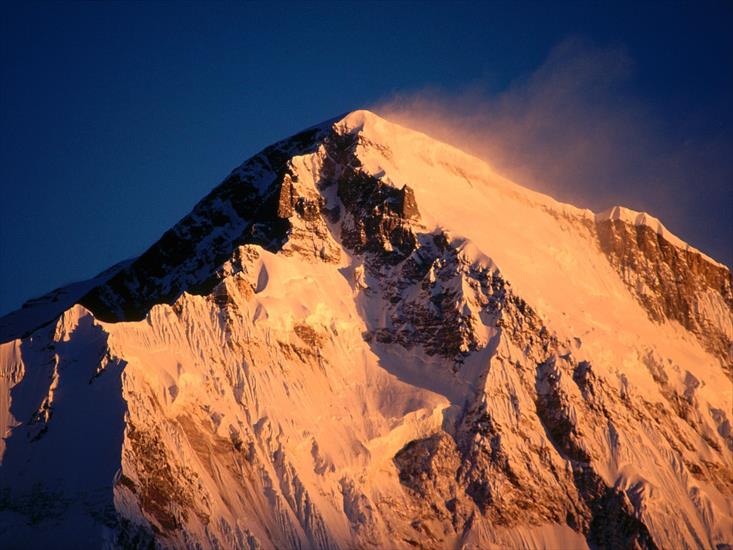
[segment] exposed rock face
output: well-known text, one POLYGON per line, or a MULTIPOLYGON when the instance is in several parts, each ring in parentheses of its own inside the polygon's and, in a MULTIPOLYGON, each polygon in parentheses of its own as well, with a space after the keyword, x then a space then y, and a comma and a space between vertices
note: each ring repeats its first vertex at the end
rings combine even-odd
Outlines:
MULTIPOLYGON (((384 300, 385 324, 372 327, 372 334, 377 341, 385 343, 398 343, 407 349, 420 345, 428 355, 437 355, 453 360, 457 369, 466 356, 487 344, 488 338, 484 323, 495 315, 504 296, 504 282, 498 271, 469 257, 459 243, 451 243, 444 232, 434 234, 420 233, 414 236, 415 247, 412 253, 381 279, 381 294, 384 300)), ((366 258, 367 265, 379 264, 379 256, 366 258)))
POLYGON ((501 312, 495 324, 500 327, 509 356, 498 353, 486 376, 492 377, 491 371, 508 367, 515 371, 521 383, 513 386, 506 398, 516 415, 514 423, 508 425, 493 414, 488 380, 485 392, 480 392, 474 404, 468 407, 454 437, 441 432, 424 439, 410 442, 394 457, 401 481, 416 497, 430 503, 430 511, 423 512, 439 520, 449 520, 457 533, 461 533, 477 513, 498 525, 512 525, 520 518, 531 523, 565 523, 585 536, 590 544, 602 548, 656 548, 655 542, 625 493, 607 485, 594 469, 592 448, 587 444, 583 426, 592 426, 600 420, 613 435, 615 420, 607 415, 589 362, 576 363, 569 352, 560 356, 562 346, 547 331, 531 308, 505 290, 492 310, 501 312), (548 434, 551 447, 534 443, 528 435, 537 432, 539 426, 548 434), (521 404, 529 394, 534 401, 535 410, 523 410, 521 404), (536 366, 536 378, 532 387, 532 364, 536 366), (575 386, 566 387, 569 378, 575 386))
POLYGON ((372 253, 373 264, 385 262, 389 264, 399 263, 416 248, 416 238, 409 221, 420 217, 415 203, 414 192, 408 187, 397 188, 361 170, 361 162, 356 154, 356 148, 360 137, 349 133, 341 134, 337 132, 326 142, 327 161, 322 186, 327 187, 334 185, 343 210, 340 224, 342 244, 357 254, 372 253))
POLYGON ((296 207, 306 221, 318 209, 303 198, 293 194, 292 176, 287 166, 293 155, 311 152, 317 148, 326 133, 326 127, 315 127, 267 148, 234 171, 173 228, 164 234, 160 240, 133 262, 105 283, 86 294, 79 302, 94 312, 99 319, 113 321, 142 319, 153 305, 161 303, 171 304, 185 291, 206 294, 222 279, 216 268, 230 258, 240 244, 258 244, 271 251, 278 251, 286 240, 290 226, 288 220, 296 207))
POLYGON ((732 275, 729 269, 706 259, 698 252, 682 249, 670 243, 652 229, 643 225, 631 225, 621 220, 605 220, 597 224, 598 235, 602 250, 616 268, 624 281, 647 311, 651 318, 657 321, 670 320, 677 321, 699 338, 706 348, 724 360, 733 381, 733 326, 730 322, 730 313, 733 309, 732 275))
POLYGON ((61 538, 76 547, 304 549, 369 548, 726 548, 733 539, 733 396, 726 388, 732 321, 730 271, 670 242, 649 228, 618 220, 596 221, 585 213, 490 177, 489 167, 451 148, 362 112, 315 128, 269 148, 240 167, 144 255, 89 283, 76 305, 49 319, 46 309, 27 336, 0 344, 0 534, 4 544, 46 546, 61 538))

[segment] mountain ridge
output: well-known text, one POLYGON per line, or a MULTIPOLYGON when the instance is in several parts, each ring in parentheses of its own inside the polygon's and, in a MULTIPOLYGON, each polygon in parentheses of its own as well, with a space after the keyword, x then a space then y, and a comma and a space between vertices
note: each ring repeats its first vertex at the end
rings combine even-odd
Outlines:
MULTIPOLYGON (((232 171, 226 179, 195 206, 191 213, 187 214, 147 250, 139 256, 109 268, 95 277, 86 281, 61 287, 48 294, 29 300, 23 304, 22 309, 29 309, 34 302, 58 301, 52 293, 65 293, 73 286, 97 281, 108 282, 104 275, 117 269, 118 265, 127 263, 122 267, 127 268, 132 263, 144 261, 158 245, 164 245, 177 228, 188 223, 195 225, 196 210, 207 204, 217 192, 225 195, 232 182, 241 183, 241 178, 253 179, 253 172, 248 164, 259 164, 260 172, 250 184, 260 193, 273 190, 269 186, 277 185, 278 171, 284 168, 279 166, 274 170, 269 164, 277 154, 284 155, 295 152, 306 154, 327 131, 332 126, 340 122, 351 121, 351 131, 358 133, 363 126, 376 120, 383 121, 378 116, 368 110, 357 110, 312 126, 265 149, 232 171), (258 177, 272 180, 268 183, 263 183, 258 177), (287 151, 277 151, 283 147, 287 151), (309 143, 308 136, 312 139, 309 143)), ((574 214, 586 216, 597 224, 611 220, 620 220, 630 225, 651 227, 663 240, 676 247, 699 255, 707 262, 730 271, 729 267, 720 263, 701 252, 667 230, 659 220, 646 212, 638 212, 622 206, 614 206, 597 213, 565 203, 560 203, 548 196, 525 188, 521 188, 524 192, 543 199, 542 204, 546 207, 548 203, 559 207, 560 213, 569 208, 574 214)), ((0 343, 27 334, 40 326, 30 323, 19 333, 10 328, 18 323, 15 319, 20 309, 0 317, 0 343)), ((87 304, 94 312, 93 297, 87 296, 97 289, 93 288, 75 300, 88 300, 87 304)), ((462 155, 481 161, 447 144, 440 143, 442 147, 455 151, 462 155)), ((45 315, 46 319, 40 323, 49 322, 55 315, 45 315)), ((423 134, 410 130, 411 133, 430 139, 423 134)), ((245 204, 238 204, 239 209, 245 212, 245 204)), ((244 223, 257 223, 242 217, 244 223)), ((140 313, 132 317, 139 320, 140 313)), ((223 254, 222 258, 227 259, 228 254, 223 254)))

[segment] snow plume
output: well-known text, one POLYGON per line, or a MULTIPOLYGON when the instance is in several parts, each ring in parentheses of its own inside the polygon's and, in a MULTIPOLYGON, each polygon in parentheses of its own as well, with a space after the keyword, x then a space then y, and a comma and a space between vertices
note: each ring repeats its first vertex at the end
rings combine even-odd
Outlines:
POLYGON ((624 47, 600 48, 575 37, 560 43, 534 72, 497 93, 476 85, 458 93, 432 88, 390 96, 371 109, 397 123, 416 129, 478 156, 515 181, 563 200, 598 211, 620 203, 653 213, 664 219, 669 227, 692 238, 692 242, 729 264, 731 259, 727 244, 733 237, 733 222, 724 222, 728 217, 724 206, 730 202, 729 181, 733 180, 733 141, 725 131, 701 128, 693 113, 682 113, 673 121, 665 122, 653 106, 634 96, 634 62, 624 47), (710 228, 709 219, 715 219, 725 227, 710 228))

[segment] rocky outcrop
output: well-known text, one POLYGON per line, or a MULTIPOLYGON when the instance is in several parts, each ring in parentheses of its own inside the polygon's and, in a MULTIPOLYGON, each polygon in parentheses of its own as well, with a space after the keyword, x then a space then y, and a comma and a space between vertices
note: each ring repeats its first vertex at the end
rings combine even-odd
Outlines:
POLYGON ((672 320, 677 322, 698 337, 704 346, 724 362, 733 381, 733 299, 732 278, 730 270, 705 258, 699 252, 675 246, 647 225, 633 225, 621 220, 605 220, 597 222, 597 232, 601 248, 629 288, 646 310, 650 317, 656 321, 672 320))
POLYGON ((406 186, 399 189, 361 170, 361 162, 355 153, 359 140, 358 134, 336 130, 325 142, 326 157, 322 172, 321 186, 326 189, 334 186, 341 206, 334 214, 339 222, 342 244, 357 254, 370 253, 372 267, 384 263, 391 265, 398 263, 408 256, 416 247, 416 238, 411 226, 411 221, 419 219, 419 214, 412 189, 406 186))

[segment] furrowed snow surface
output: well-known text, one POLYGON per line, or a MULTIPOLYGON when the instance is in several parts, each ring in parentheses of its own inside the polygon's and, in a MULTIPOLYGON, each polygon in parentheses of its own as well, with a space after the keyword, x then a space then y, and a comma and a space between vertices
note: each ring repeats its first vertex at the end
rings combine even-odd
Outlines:
POLYGON ((60 291, 70 298, 60 311, 30 302, 22 319, 16 313, 1 320, 0 373, 0 539, 5 547, 139 547, 266 548, 724 548, 733 543, 733 357, 733 300, 730 271, 672 235, 653 217, 618 207, 600 215, 562 203, 508 181, 477 158, 365 111, 357 111, 278 143, 243 164, 141 257, 122 264, 80 292, 60 291))

